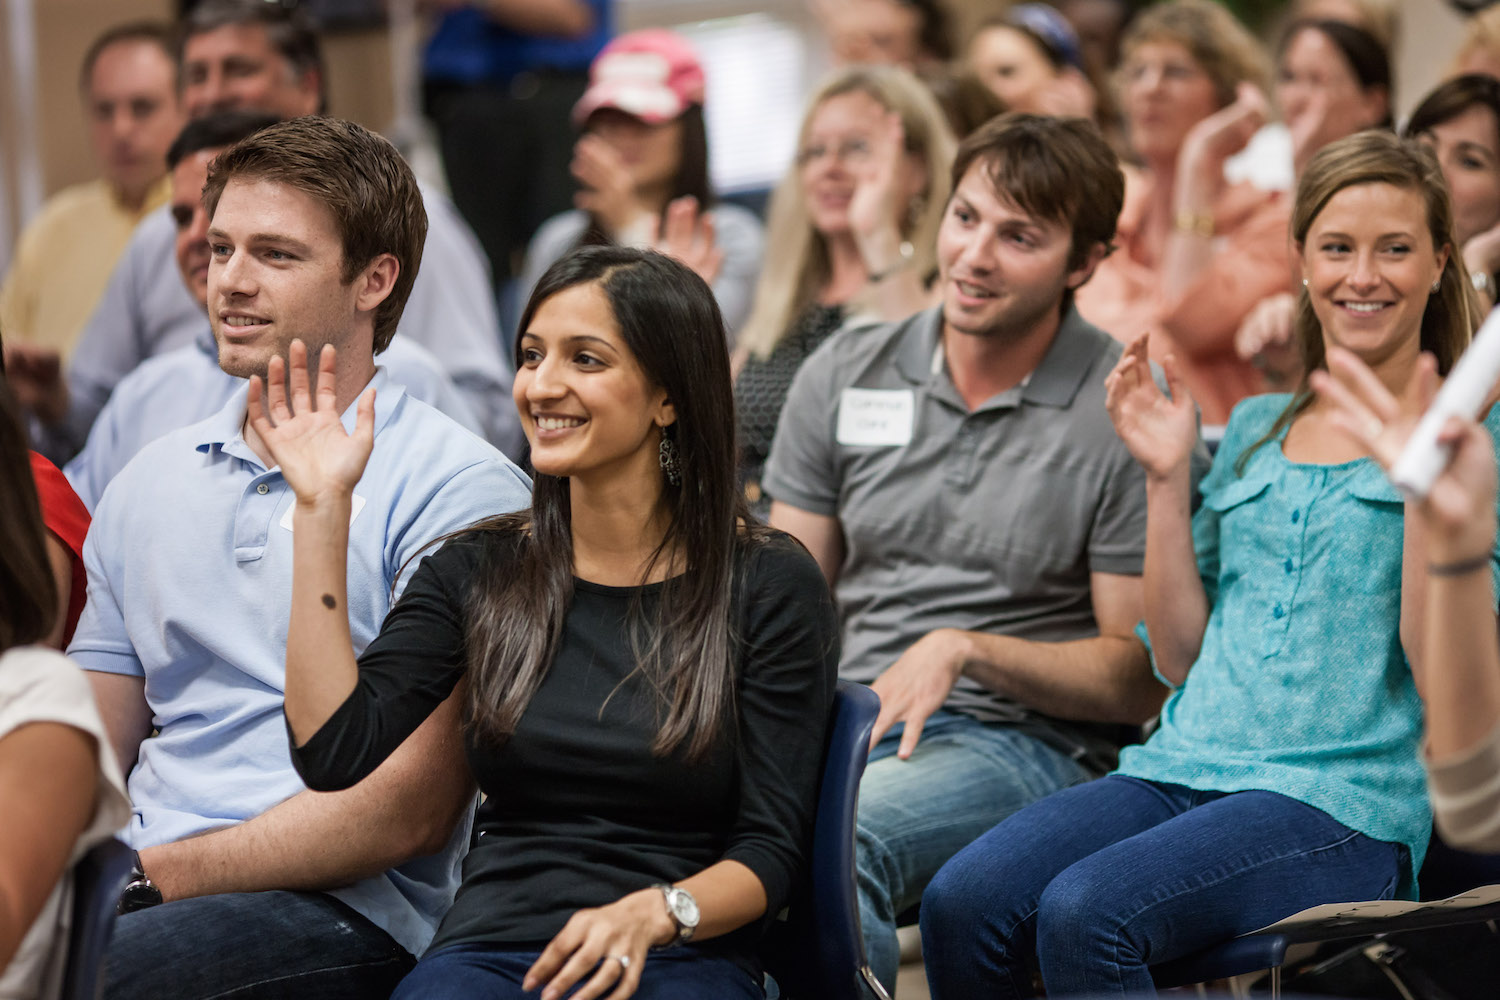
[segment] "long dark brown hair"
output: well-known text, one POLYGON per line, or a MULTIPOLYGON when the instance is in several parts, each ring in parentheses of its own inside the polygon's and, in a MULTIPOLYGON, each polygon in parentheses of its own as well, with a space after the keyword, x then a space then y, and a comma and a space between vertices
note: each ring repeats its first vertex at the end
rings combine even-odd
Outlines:
MULTIPOLYGON (((664 389, 677 418, 664 432, 676 446, 682 484, 664 484, 661 499, 670 516, 666 533, 641 573, 643 582, 664 559, 683 570, 662 583, 654 616, 648 622, 638 597, 629 616, 632 649, 647 687, 657 695, 661 724, 651 748, 663 756, 685 745, 687 758, 698 759, 716 743, 732 713, 735 683, 731 615, 737 550, 764 539, 767 530, 750 523, 736 480, 735 417, 723 320, 709 286, 686 266, 663 254, 616 245, 579 248, 554 263, 537 283, 517 328, 526 331, 541 304, 562 290, 595 283, 608 299, 624 342, 653 386, 664 389)), ((467 630, 470 726, 481 739, 501 743, 511 735, 554 660, 574 592, 569 480, 536 473, 531 509, 490 519, 474 528, 486 536, 485 556, 470 601, 467 630)))
POLYGON ((45 531, 31 469, 29 451, 18 411, 4 378, 0 375, 0 651, 45 640, 52 629, 57 612, 57 591, 45 545, 45 531))
MULTIPOLYGON (((1300 250, 1316 218, 1335 195, 1346 188, 1378 182, 1422 194, 1429 233, 1435 250, 1450 249, 1435 292, 1429 299, 1420 324, 1420 349, 1434 355, 1439 373, 1445 376, 1470 342, 1479 319, 1469 275, 1454 245, 1452 208, 1446 184, 1433 153, 1417 142, 1380 130, 1366 130, 1328 144, 1312 158, 1300 179, 1292 212, 1291 236, 1300 250)), ((1265 436, 1247 448, 1236 460, 1235 469, 1242 474, 1253 452, 1276 438, 1314 400, 1309 373, 1326 368, 1326 344, 1307 287, 1299 288, 1292 333, 1300 348, 1304 374, 1292 398, 1265 436)))

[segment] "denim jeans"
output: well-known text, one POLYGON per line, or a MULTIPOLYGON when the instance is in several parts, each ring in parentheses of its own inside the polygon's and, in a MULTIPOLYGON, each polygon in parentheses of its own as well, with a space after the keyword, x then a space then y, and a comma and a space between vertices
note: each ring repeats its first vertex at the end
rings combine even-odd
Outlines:
POLYGON ((921 926, 927 972, 933 999, 1026 997, 1034 994, 1030 969, 1034 957, 1050 997, 1154 995, 1148 966, 1219 943, 1318 903, 1392 898, 1407 863, 1406 847, 1357 834, 1317 809, 1271 791, 1208 792, 1121 776, 1110 776, 1052 796, 1012 816, 952 859, 931 883, 922 901, 921 926))
MULTIPOLYGON (((523 992, 520 983, 541 952, 504 951, 485 945, 455 945, 426 954, 398 988, 390 1000, 538 1000, 541 990, 523 992)), ((687 947, 649 953, 634 1000, 760 1000, 765 994, 744 970, 729 960, 687 947)), ((590 980, 587 975, 564 996, 570 996, 590 980)))
POLYGON ((859 909, 866 952, 871 969, 886 988, 893 991, 899 963, 897 916, 918 903, 929 881, 950 857, 1014 812, 1055 791, 1092 777, 1082 765, 1027 733, 1005 724, 983 723, 963 714, 940 711, 928 719, 914 753, 905 762, 895 756, 903 726, 897 724, 874 748, 860 787, 856 836, 859 909))
POLYGON ((316 892, 269 891, 256 893, 214 895, 166 903, 118 917, 106 956, 106 996, 112 1000, 265 1000, 316 997, 320 1000, 364 1000, 387 997, 415 959, 383 930, 334 897, 316 892))

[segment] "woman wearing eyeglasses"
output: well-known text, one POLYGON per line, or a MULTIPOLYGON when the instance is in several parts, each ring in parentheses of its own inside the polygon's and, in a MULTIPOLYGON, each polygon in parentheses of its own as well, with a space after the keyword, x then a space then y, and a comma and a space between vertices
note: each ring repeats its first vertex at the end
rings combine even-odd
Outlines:
POLYGON ((765 517, 770 500, 762 495, 759 482, 791 380, 805 358, 844 323, 854 318, 879 322, 903 318, 932 304, 927 282, 935 272, 935 236, 949 193, 948 172, 956 144, 936 100, 910 72, 890 67, 857 66, 841 70, 826 80, 810 101, 801 126, 796 161, 776 191, 770 205, 765 260, 751 313, 738 338, 735 391, 741 454, 740 475, 752 512, 765 517))

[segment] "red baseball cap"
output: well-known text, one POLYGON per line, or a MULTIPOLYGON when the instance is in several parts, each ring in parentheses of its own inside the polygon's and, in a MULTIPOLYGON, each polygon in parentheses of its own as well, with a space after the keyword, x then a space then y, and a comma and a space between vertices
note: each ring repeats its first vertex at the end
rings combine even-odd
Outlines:
POLYGON ((589 88, 573 109, 574 124, 581 127, 590 115, 603 108, 614 108, 654 125, 678 118, 691 104, 701 104, 704 98, 705 74, 695 51, 680 35, 665 29, 645 29, 619 36, 603 48, 591 66, 589 88))

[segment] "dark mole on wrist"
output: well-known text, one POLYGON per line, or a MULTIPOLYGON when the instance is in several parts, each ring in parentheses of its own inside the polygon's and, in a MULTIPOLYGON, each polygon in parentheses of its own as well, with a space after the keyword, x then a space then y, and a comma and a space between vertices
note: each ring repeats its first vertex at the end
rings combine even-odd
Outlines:
POLYGON ((327 609, 335 609, 337 605, 336 599, 330 594, 325 593, 322 597, 322 602, 327 609))

